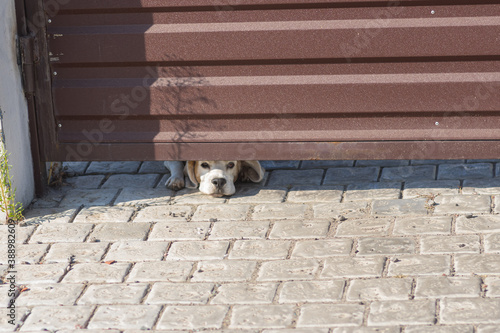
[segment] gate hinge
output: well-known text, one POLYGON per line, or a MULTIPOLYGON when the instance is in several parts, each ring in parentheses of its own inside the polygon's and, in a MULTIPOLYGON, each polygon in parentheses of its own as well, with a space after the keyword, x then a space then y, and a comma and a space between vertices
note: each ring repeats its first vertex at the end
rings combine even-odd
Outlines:
POLYGON ((19 39, 20 53, 22 74, 24 90, 26 94, 33 94, 35 90, 35 66, 39 61, 40 58, 36 41, 33 36, 20 36, 19 39))

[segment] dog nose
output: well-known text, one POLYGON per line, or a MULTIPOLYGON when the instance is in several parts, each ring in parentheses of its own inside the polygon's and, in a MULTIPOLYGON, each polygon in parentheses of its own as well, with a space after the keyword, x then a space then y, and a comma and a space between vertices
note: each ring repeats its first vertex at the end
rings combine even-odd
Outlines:
POLYGON ((226 183, 226 179, 222 178, 216 178, 212 180, 212 184, 216 186, 216 188, 221 189, 226 183))

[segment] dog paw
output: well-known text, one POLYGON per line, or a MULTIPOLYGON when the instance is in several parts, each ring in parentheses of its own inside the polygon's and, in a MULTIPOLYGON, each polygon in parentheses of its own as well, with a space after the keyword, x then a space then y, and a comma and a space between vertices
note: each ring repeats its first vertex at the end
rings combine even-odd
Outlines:
POLYGON ((172 176, 166 181, 165 186, 168 188, 172 190, 177 191, 183 188, 184 188, 185 184, 184 179, 182 178, 172 176))

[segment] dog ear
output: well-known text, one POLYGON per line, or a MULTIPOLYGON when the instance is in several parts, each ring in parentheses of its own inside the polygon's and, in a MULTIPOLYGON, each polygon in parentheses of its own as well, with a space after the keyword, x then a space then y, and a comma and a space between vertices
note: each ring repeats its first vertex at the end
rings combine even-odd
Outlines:
POLYGON ((195 171, 196 165, 196 161, 187 161, 185 165, 185 173, 187 174, 188 178, 192 184, 192 186, 185 186, 187 187, 194 188, 198 187, 199 183, 196 176, 196 169, 195 171))
POLYGON ((241 165, 240 169, 239 178, 241 181, 245 181, 260 182, 264 177, 265 171, 261 166, 259 162, 260 161, 241 161, 241 165))

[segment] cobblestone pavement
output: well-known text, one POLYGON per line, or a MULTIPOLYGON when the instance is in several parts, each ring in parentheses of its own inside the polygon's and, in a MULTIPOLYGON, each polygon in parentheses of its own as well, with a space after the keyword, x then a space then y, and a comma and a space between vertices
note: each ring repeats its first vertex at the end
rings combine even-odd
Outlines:
MULTIPOLYGON (((229 198, 213 198, 188 189, 174 193, 164 188, 166 169, 158 162, 92 162, 66 163, 70 176, 64 186, 33 203, 24 226, 16 227, 17 248, 16 283, 23 286, 16 299, 17 330, 23 332, 45 330, 69 333, 78 330, 137 333, 141 330, 172 332, 200 331, 249 333, 326 332, 487 333, 500 332, 500 214, 500 161, 410 161, 297 161, 265 162, 268 172, 262 184, 240 184, 236 195, 229 198)), ((0 301, 8 303, 7 250, 0 252, 0 271, 6 284, 0 286, 0 301)), ((0 331, 12 331, 7 308, 1 308, 0 331)), ((2 226, 1 243, 7 243, 7 226, 2 226)))

